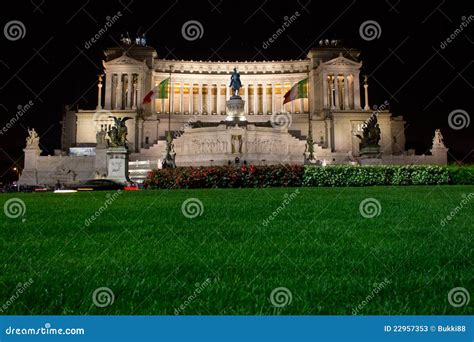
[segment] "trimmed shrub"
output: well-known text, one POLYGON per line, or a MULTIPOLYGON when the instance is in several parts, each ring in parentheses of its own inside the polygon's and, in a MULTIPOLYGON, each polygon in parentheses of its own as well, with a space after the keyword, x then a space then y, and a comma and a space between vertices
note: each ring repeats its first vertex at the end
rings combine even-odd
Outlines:
POLYGON ((180 167, 173 169, 164 169, 151 171, 145 181, 146 187, 171 189, 182 188, 227 188, 262 187, 298 187, 302 185, 304 166, 296 165, 287 165, 255 166, 251 165, 238 167, 230 166, 192 167, 180 167))
POLYGON ((474 184, 474 166, 472 165, 470 166, 461 166, 463 167, 455 166, 448 166, 447 169, 449 175, 450 183, 451 184, 474 184))
POLYGON ((432 166, 364 166, 333 165, 324 167, 307 166, 304 173, 303 182, 303 186, 362 186, 385 185, 422 185, 445 184, 449 184, 449 174, 446 167, 432 166))

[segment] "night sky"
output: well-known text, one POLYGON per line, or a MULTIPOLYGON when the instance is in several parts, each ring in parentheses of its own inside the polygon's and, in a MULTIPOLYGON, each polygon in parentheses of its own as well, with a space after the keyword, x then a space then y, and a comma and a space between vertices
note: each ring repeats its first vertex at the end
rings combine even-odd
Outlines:
POLYGON ((473 102, 473 71, 474 17, 469 21, 469 15, 474 14, 472 2, 417 1, 320 1, 310 0, 288 1, 143 1, 133 0, 85 2, 36 0, 9 2, 8 8, 2 7, 1 24, 2 28, 12 21, 20 21, 24 28, 20 35, 12 38, 2 30, 0 63, 1 87, 0 108, 2 128, 16 113, 17 107, 31 101, 35 104, 9 129, 0 136, 0 169, 1 181, 11 180, 14 175, 9 169, 15 164, 21 167, 23 160, 22 151, 28 127, 34 127, 40 135, 43 155, 60 147, 60 120, 65 105, 87 109, 96 108, 96 75, 102 71, 103 48, 117 46, 121 33, 128 31, 133 36, 137 33, 146 33, 148 43, 156 49, 160 57, 172 59, 214 60, 275 60, 304 58, 311 47, 315 47, 320 39, 335 38, 344 40, 345 46, 360 49, 363 66, 362 74, 369 74, 369 93, 372 106, 389 101, 393 115, 403 115, 406 121, 407 148, 416 148, 417 153, 424 153, 429 149, 435 128, 441 128, 449 150, 450 161, 474 162, 474 122, 461 129, 452 129, 447 120, 453 110, 465 110, 469 121, 474 114, 473 102), (189 20, 198 20, 204 29, 202 38, 192 41, 184 39, 180 28, 189 20), (358 32, 361 24, 369 20, 376 21, 381 28, 380 37, 365 41, 358 32), (115 15, 119 10, 123 15, 97 42, 87 49, 85 45, 107 21, 106 17, 115 15), (285 21, 284 17, 293 15, 297 10, 300 15, 281 36, 265 50, 262 46, 285 21), (442 48, 441 44, 461 26, 463 22, 467 23, 460 34, 442 48))

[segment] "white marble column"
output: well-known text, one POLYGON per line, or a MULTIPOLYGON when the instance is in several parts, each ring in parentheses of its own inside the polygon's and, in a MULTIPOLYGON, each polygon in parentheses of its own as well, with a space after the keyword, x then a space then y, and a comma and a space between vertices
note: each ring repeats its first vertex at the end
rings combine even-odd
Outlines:
POLYGON ((227 110, 226 103, 229 99, 230 91, 230 87, 227 86, 227 84, 225 84, 226 88, 225 93, 224 108, 224 111, 227 115, 227 110))
POLYGON ((345 74, 344 75, 344 108, 345 110, 349 110, 349 99, 350 95, 349 86, 349 75, 345 74))
POLYGON ((275 101, 276 97, 275 90, 275 84, 276 83, 272 82, 271 87, 271 110, 272 114, 276 113, 276 105, 275 101))
POLYGON ((304 102, 305 98, 301 98, 300 101, 300 114, 304 114, 304 102))
POLYGON ((143 94, 143 76, 142 74, 138 74, 137 85, 137 107, 142 107, 143 97, 142 92, 143 94))
POLYGON ((116 98, 116 104, 115 109, 122 109, 123 90, 122 81, 122 75, 124 75, 120 73, 118 74, 117 75, 117 79, 116 98))
POLYGON ((110 83, 111 83, 110 96, 111 96, 110 103, 110 109, 116 109, 117 99, 117 81, 118 75, 116 74, 110 74, 111 78, 110 83))
POLYGON ((255 115, 258 114, 258 83, 254 83, 254 92, 253 105, 254 109, 253 111, 255 115))
POLYGON ((102 103, 102 83, 100 80, 98 83, 98 100, 96 109, 99 110, 103 109, 102 108, 101 101, 102 103))
POLYGON ((210 83, 208 83, 207 101, 207 112, 210 116, 212 113, 212 109, 211 105, 212 101, 211 95, 212 97, 212 84, 210 83))
POLYGON ((184 84, 181 80, 180 85, 180 93, 179 108, 179 112, 180 114, 184 114, 184 84))
POLYGON ((192 83, 190 83, 189 90, 189 114, 193 114, 194 112, 194 106, 193 108, 194 102, 193 104, 194 100, 194 93, 193 88, 194 90, 194 84, 192 83))
POLYGON ((127 109, 131 109, 132 96, 133 88, 133 84, 132 75, 131 73, 127 73, 127 98, 126 103, 127 101, 126 107, 127 109))
MULTIPOLYGON (((168 109, 168 107, 166 107, 166 106, 170 100, 170 95, 172 94, 168 94, 168 98, 166 99, 160 99, 161 105, 161 113, 166 113, 168 109)), ((152 99, 152 104, 155 103, 154 99, 153 101, 152 99)))
POLYGON ((250 112, 249 111, 249 84, 245 84, 247 85, 244 85, 245 91, 245 98, 244 111, 247 116, 250 112))
POLYGON ((137 108, 138 92, 138 74, 135 78, 135 76, 132 76, 133 84, 133 94, 132 109, 136 109, 137 108))
POLYGON ((203 95, 203 85, 204 84, 200 83, 198 85, 198 113, 201 114, 203 113, 203 103, 202 99, 203 95))
POLYGON ((262 84, 262 103, 263 101, 262 110, 262 111, 265 116, 268 112, 268 106, 267 89, 267 83, 265 82, 263 83, 262 84))
POLYGON ((112 80, 113 74, 110 74, 106 73, 105 78, 105 90, 104 94, 105 96, 104 107, 106 110, 110 110, 111 108, 111 98, 113 89, 112 88, 112 80))
POLYGON ((218 115, 221 114, 221 85, 219 82, 216 87, 216 105, 217 109, 216 111, 218 115))
POLYGON ((338 76, 339 75, 335 74, 334 79, 334 91, 335 105, 335 109, 338 110, 340 109, 339 104, 339 91, 338 76))
POLYGON ((328 84, 327 75, 328 74, 324 73, 322 75, 322 90, 323 88, 322 95, 322 107, 324 108, 328 108, 328 84))
POLYGON ((368 111, 369 110, 370 110, 369 102, 368 91, 367 76, 365 76, 364 87, 365 101, 364 110, 368 111))
POLYGON ((354 104, 355 110, 361 110, 361 106, 360 97, 361 95, 360 90, 360 86, 359 73, 356 73, 354 76, 354 104))

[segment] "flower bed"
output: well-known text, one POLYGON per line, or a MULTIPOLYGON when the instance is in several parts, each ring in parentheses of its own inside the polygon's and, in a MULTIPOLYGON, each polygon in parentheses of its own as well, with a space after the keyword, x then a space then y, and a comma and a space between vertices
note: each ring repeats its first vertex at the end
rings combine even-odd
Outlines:
POLYGON ((179 167, 175 169, 167 169, 155 170, 150 173, 145 181, 145 185, 152 188, 164 188, 168 189, 181 188, 223 188, 258 187, 297 187, 302 185, 304 167, 297 165, 287 165, 255 166, 251 165, 238 167, 228 166, 192 167, 179 167))

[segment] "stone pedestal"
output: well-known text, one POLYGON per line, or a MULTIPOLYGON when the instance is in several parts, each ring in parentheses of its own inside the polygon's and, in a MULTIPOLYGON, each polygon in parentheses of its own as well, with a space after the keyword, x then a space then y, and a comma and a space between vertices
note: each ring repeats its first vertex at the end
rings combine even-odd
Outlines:
POLYGON ((107 148, 98 146, 96 148, 96 155, 94 161, 94 177, 97 178, 103 178, 108 175, 107 174, 107 160, 108 162, 107 148))
POLYGON ((112 147, 107 149, 106 153, 107 155, 107 178, 121 183, 125 183, 130 181, 128 174, 128 164, 129 160, 128 156, 128 152, 126 147, 112 147))
POLYGON ((437 148, 433 148, 430 150, 432 154, 433 158, 433 164, 440 165, 446 165, 448 161, 447 157, 447 153, 449 149, 445 147, 435 147, 437 148))
POLYGON ((380 146, 372 146, 368 147, 365 147, 360 149, 360 164, 363 165, 381 165, 382 163, 381 153, 380 150, 380 146))
POLYGON ((359 153, 361 161, 363 159, 380 159, 381 157, 380 146, 368 146, 370 147, 365 147, 361 148, 359 153))
POLYGON ((228 114, 225 120, 225 121, 232 122, 241 122, 246 121, 246 119, 244 113, 244 109, 245 103, 240 96, 231 96, 229 100, 226 103, 227 112, 228 114))
POLYGON ((361 158, 360 161, 360 165, 382 165, 383 163, 382 159, 380 158, 361 158))
POLYGON ((38 145, 28 145, 24 150, 23 148, 24 154, 24 168, 21 175, 19 179, 19 184, 30 185, 38 185, 37 161, 42 151, 40 149, 38 145))
POLYGON ((433 143, 431 151, 433 158, 432 157, 433 161, 434 164, 445 165, 447 164, 447 153, 449 149, 445 146, 443 137, 441 132, 440 129, 436 129, 435 134, 433 139, 433 143))

